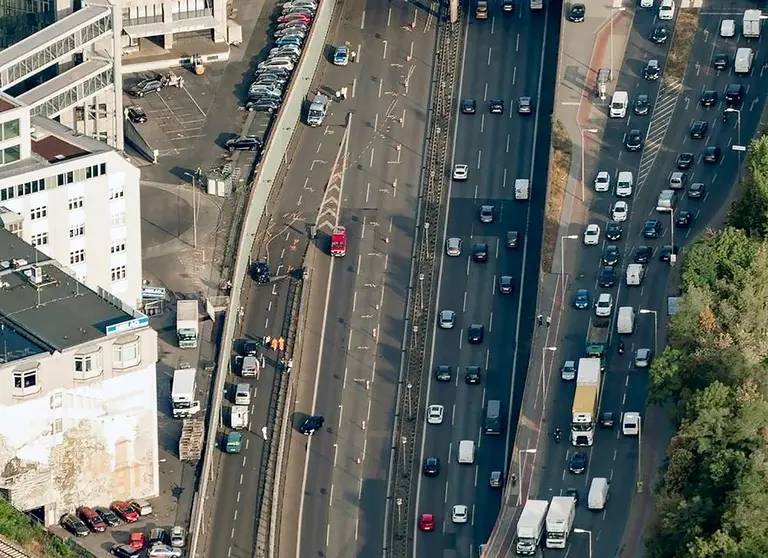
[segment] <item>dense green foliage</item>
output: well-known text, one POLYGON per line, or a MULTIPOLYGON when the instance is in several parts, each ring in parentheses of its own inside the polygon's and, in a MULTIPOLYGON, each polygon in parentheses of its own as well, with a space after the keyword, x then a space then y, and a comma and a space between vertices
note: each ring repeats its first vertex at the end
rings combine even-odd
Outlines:
POLYGON ((651 399, 656 402, 673 401, 678 430, 668 449, 666 462, 657 488, 656 519, 647 541, 648 558, 749 558, 768 557, 768 347, 768 137, 753 141, 743 186, 743 197, 732 204, 726 230, 709 231, 686 252, 682 273, 682 305, 670 323, 668 348, 654 362, 651 371, 651 399))
POLYGON ((17 543, 31 553, 46 558, 78 558, 89 554, 74 543, 57 537, 31 521, 25 514, 17 510, 5 501, 0 498, 0 534, 8 539, 17 543))

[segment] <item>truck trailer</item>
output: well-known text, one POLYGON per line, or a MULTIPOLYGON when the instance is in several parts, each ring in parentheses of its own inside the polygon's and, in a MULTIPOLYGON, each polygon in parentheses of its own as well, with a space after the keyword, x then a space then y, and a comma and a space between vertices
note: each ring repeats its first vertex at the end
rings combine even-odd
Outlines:
POLYGON ((179 348, 196 348, 198 345, 199 329, 199 323, 198 300, 179 300, 177 303, 177 314, 176 329, 179 348))
POLYGON ((577 383, 572 410, 571 437, 571 443, 575 446, 592 446, 594 439, 594 431, 597 418, 598 403, 602 377, 602 372, 600 359, 594 358, 583 358, 578 361, 577 383))
POLYGON ((528 500, 525 504, 516 527, 516 544, 515 548, 518 555, 526 555, 530 556, 536 554, 545 529, 545 523, 549 502, 542 500, 528 500))
POLYGON ((196 369, 192 368, 182 368, 174 371, 172 383, 171 394, 172 413, 174 418, 190 418, 197 414, 200 410, 200 402, 195 400, 196 382, 196 369))
POLYGON ((601 362, 601 369, 605 370, 605 358, 610 332, 610 323, 609 319, 593 317, 590 321, 586 342, 584 356, 588 358, 599 358, 601 362))
POLYGON ((546 548, 558 548, 562 549, 566 548, 566 543, 571 532, 576 513, 576 502, 575 497, 557 496, 552 498, 546 518, 546 548))

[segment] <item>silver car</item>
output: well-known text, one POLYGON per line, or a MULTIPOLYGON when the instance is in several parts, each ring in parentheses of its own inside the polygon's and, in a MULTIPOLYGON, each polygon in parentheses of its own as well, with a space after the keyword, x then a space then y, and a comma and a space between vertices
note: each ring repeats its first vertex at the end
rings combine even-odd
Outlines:
POLYGON ((569 360, 565 361, 561 369, 561 379, 565 381, 572 381, 576 379, 577 370, 575 361, 569 360))
POLYGON ((480 209, 480 221, 486 224, 494 222, 494 207, 490 205, 483 205, 480 209))
POLYGON ((450 310, 442 310, 439 315, 439 322, 440 328, 445 329, 452 329, 455 324, 456 315, 454 311, 450 310))
POLYGON ((451 257, 457 257, 461 255, 463 243, 460 238, 453 237, 446 240, 446 254, 451 257))
POLYGON ((652 358, 652 354, 650 349, 646 348, 638 348, 635 353, 635 359, 634 363, 636 368, 647 368, 650 364, 652 358))

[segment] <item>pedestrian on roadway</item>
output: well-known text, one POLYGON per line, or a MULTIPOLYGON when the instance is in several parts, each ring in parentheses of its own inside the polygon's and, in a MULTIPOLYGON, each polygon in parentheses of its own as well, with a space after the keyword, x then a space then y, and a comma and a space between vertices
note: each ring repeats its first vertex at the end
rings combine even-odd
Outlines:
POLYGON ((547 316, 546 321, 546 327, 549 328, 551 323, 551 317, 549 316, 547 316))
POLYGON ((544 315, 540 314, 537 316, 537 320, 538 326, 542 326, 543 324, 543 316, 544 315))

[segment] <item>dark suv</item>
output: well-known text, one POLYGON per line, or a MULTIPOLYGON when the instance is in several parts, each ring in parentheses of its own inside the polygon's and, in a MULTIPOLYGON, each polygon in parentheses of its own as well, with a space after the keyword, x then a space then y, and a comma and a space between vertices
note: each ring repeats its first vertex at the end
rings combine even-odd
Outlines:
POLYGON ((452 375, 452 371, 451 366, 447 365, 438 365, 435 371, 436 381, 447 382, 451 381, 452 375))
POLYGON ((643 237, 650 239, 655 239, 659 237, 661 233, 661 225, 660 221, 656 220, 646 220, 643 230, 643 237))
POLYGON ((127 93, 132 96, 137 97, 142 97, 153 92, 159 92, 165 85, 165 79, 161 76, 158 75, 153 77, 143 79, 127 88, 127 93))
POLYGON ((307 437, 323 427, 324 423, 324 417, 317 415, 313 415, 305 418, 303 422, 299 427, 299 431, 307 437))
POLYGON ((254 280, 258 283, 264 284, 270 282, 270 270, 268 264, 265 259, 260 259, 254 264, 252 272, 254 280))
POLYGON ((262 140, 255 136, 243 136, 231 139, 226 142, 226 147, 230 152, 237 151, 259 151, 262 147, 262 140))
POLYGON ((631 129, 627 134, 625 140, 625 146, 626 150, 631 151, 638 151, 642 149, 643 142, 642 137, 642 132, 638 129, 631 129))
POLYGON ((725 96, 726 102, 728 106, 734 106, 742 104, 745 89, 743 85, 739 84, 729 84, 725 91, 725 96))

